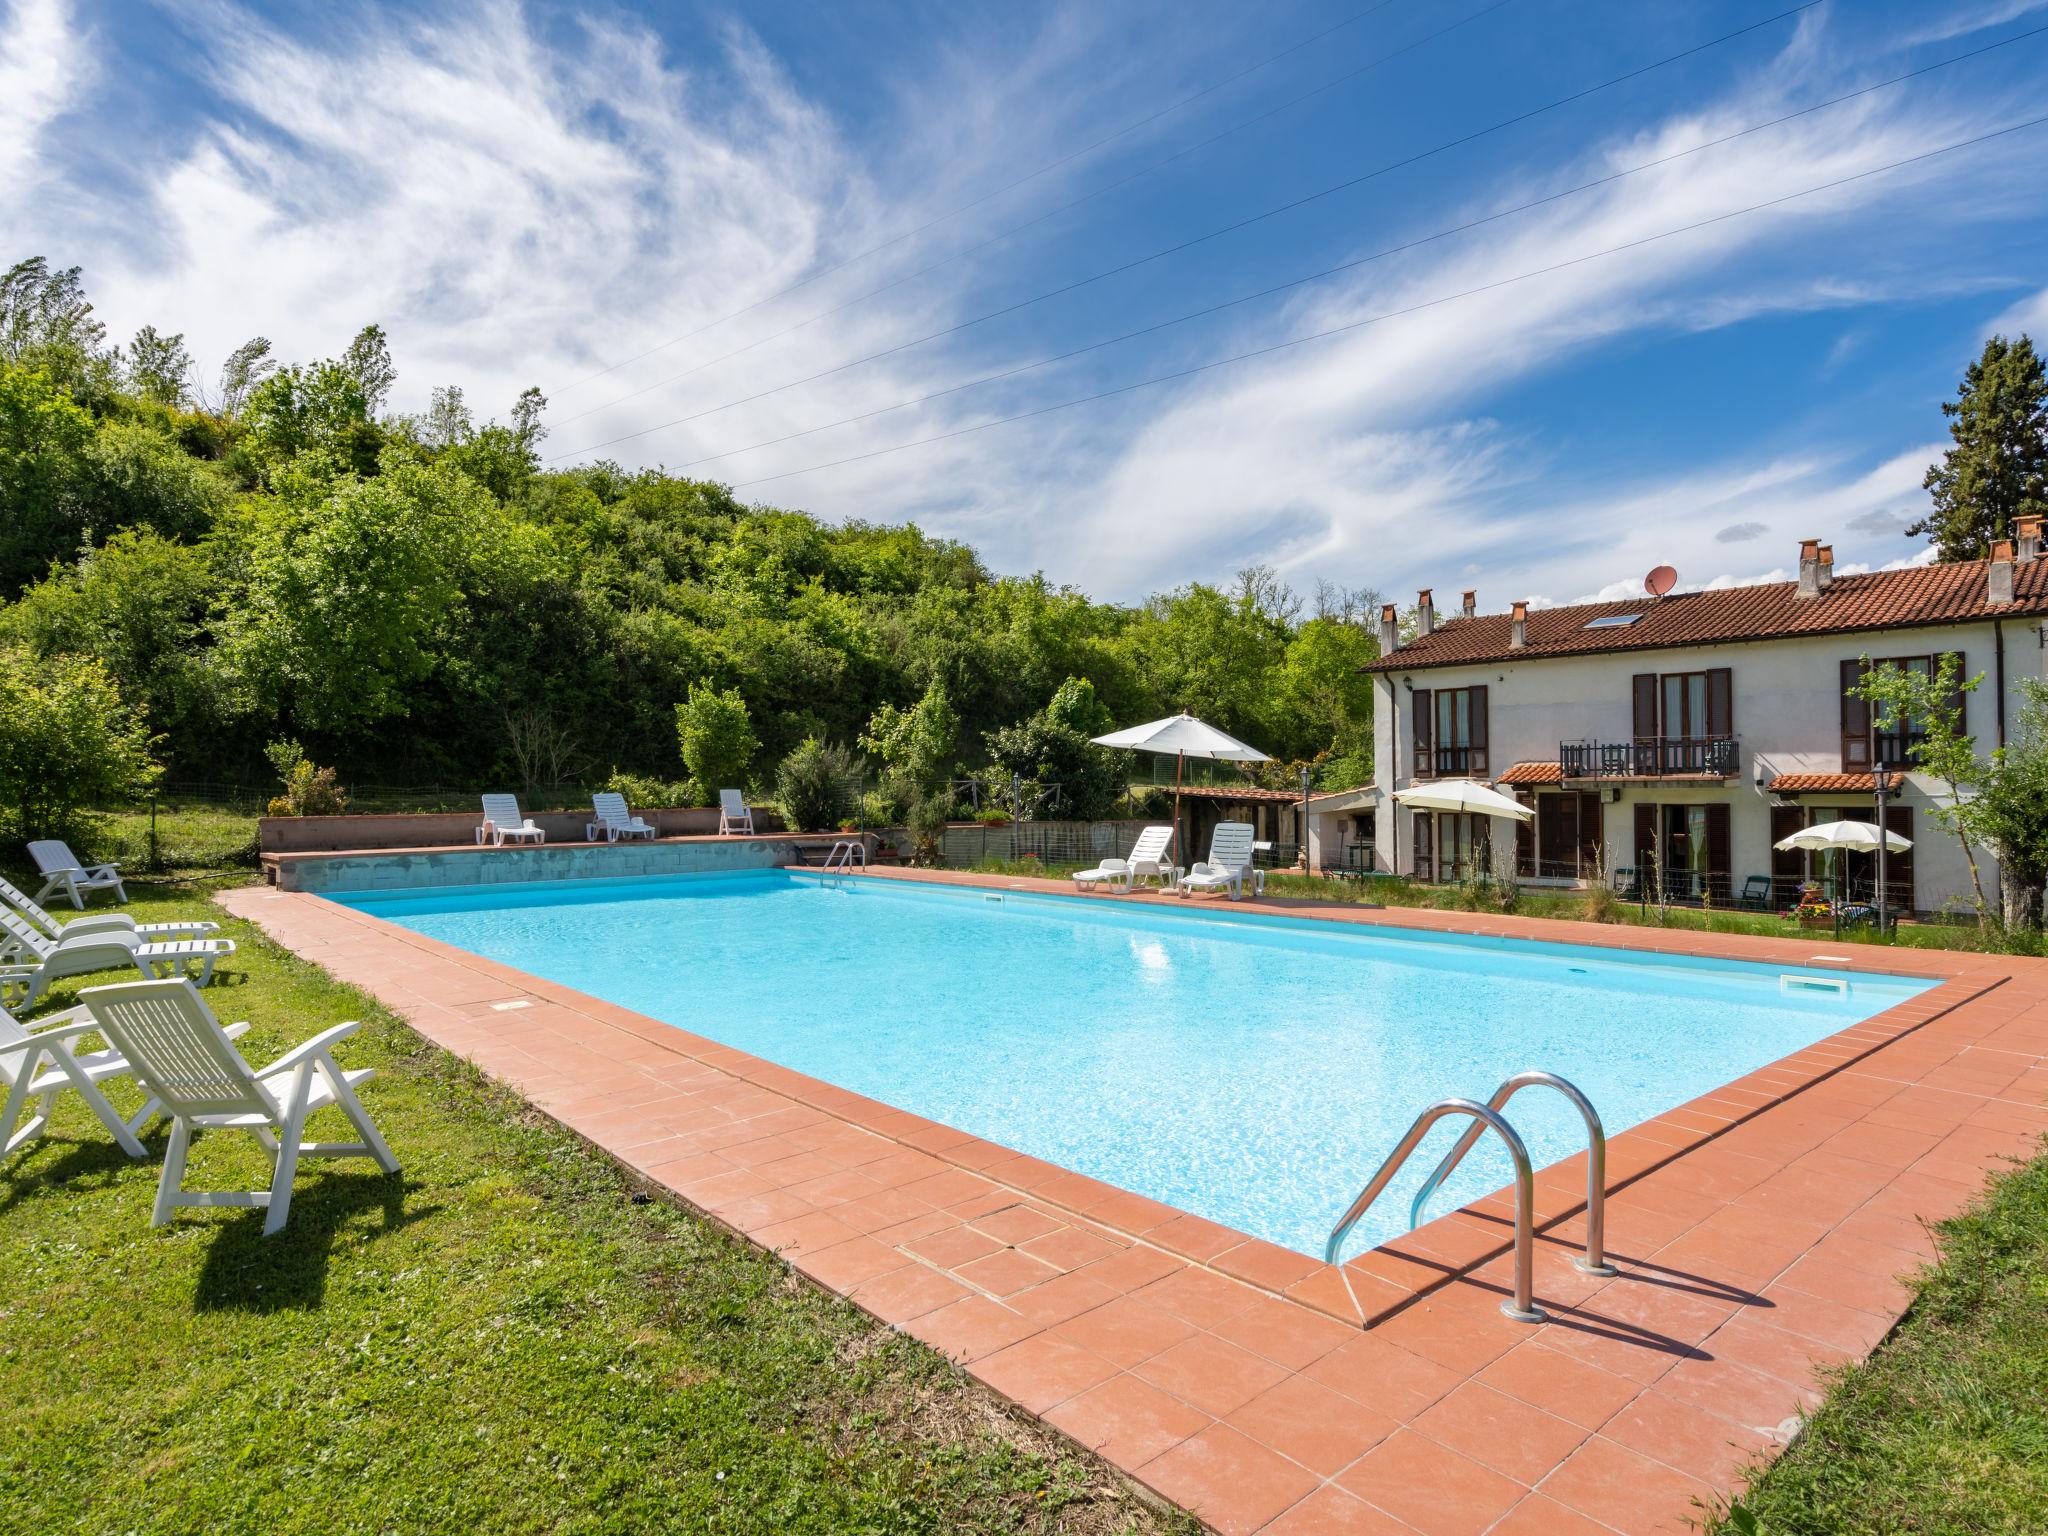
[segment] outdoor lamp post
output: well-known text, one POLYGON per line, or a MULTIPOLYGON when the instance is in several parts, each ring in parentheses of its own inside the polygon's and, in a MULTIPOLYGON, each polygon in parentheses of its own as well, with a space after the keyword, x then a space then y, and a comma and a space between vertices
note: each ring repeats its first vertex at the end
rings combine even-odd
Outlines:
POLYGON ((1300 768, 1302 802, 1300 836, 1300 860, 1303 875, 1314 873, 1310 853, 1310 808, 1312 767, 1305 761, 1300 768))
POLYGON ((1886 798, 1892 788, 1891 769, 1881 761, 1875 766, 1873 776, 1877 826, 1876 877, 1876 903, 1879 933, 1882 937, 1887 931, 1887 854, 1889 841, 1886 813, 1886 798))

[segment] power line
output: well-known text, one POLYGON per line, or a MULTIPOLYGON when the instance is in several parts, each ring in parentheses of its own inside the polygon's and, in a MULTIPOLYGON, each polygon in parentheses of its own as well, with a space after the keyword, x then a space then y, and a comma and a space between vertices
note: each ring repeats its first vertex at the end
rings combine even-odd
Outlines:
POLYGON ((996 245, 1130 185, 1155 172, 1398 59, 1515 1, 1493 0, 1490 4, 1309 90, 1299 94, 1093 190, 963 248, 745 344, 553 423, 557 429, 653 392, 773 342, 996 245))
POLYGON ((755 393, 549 458, 552 464, 717 414, 942 338, 1122 274, 1313 203, 1577 102, 1817 7, 1826 0, 1806 0, 1776 14, 1440 144, 1110 268, 882 350, 783 383, 755 393))
POLYGON ((853 424, 1034 371, 1326 279, 1678 161, 2047 33, 2047 24, 1862 87, 1645 162, 1301 276, 1092 343, 843 418, 680 463, 672 468, 682 471, 853 424))
POLYGON ((559 392, 565 393, 748 313, 857 262, 881 252, 1028 183, 1209 96, 1231 84, 1315 44, 1392 5, 1396 0, 1381 0, 1277 53, 1250 64, 1192 93, 1139 118, 1028 173, 829 266, 820 269, 782 289, 569 384, 559 392))
POLYGON ((1337 326, 1086 395, 899 444, 797 469, 734 483, 730 489, 741 489, 864 461, 1114 397, 1265 356, 1489 292, 1673 238, 1969 148, 2048 123, 2048 113, 1905 158, 1624 243, 1337 326))

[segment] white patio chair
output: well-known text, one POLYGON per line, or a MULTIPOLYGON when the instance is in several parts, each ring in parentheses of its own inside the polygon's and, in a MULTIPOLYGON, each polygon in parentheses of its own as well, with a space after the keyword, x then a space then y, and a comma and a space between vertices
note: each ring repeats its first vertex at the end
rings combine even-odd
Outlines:
POLYGON ((116 863, 85 866, 62 840, 30 841, 28 851, 45 881, 35 898, 39 903, 61 889, 76 909, 84 909, 84 895, 97 890, 112 890, 117 901, 125 903, 128 899, 116 863))
POLYGON ((289 1051, 264 1068, 252 1071, 190 981, 173 980, 94 987, 81 992, 82 1003, 172 1124, 151 1225, 163 1226, 183 1206, 265 1208, 265 1235, 279 1231, 287 1221, 298 1159, 307 1156, 368 1156, 389 1174, 400 1167, 354 1092, 375 1070, 342 1071, 332 1057, 332 1047, 361 1028, 356 1020, 336 1025, 289 1051), (197 1132, 216 1129, 249 1130, 275 1159, 270 1190, 185 1193, 182 1186, 190 1140, 197 1132), (307 1117, 329 1104, 341 1109, 362 1139, 346 1143, 316 1143, 303 1140, 307 1117))
POLYGON ((1128 859, 1133 886, 1155 879, 1163 886, 1173 886, 1179 875, 1178 867, 1167 861, 1166 854, 1173 837, 1172 826, 1146 826, 1138 835, 1128 859))
POLYGON ((1249 823, 1221 822, 1214 828, 1209 858, 1196 864, 1179 882, 1180 893, 1228 891, 1231 900, 1241 899, 1246 878, 1251 878, 1255 895, 1263 892, 1263 874, 1252 866, 1254 829, 1249 823))
POLYGON ((157 978, 187 973, 202 986, 210 981, 217 963, 237 950, 233 940, 205 938, 145 943, 139 935, 119 932, 87 933, 51 941, 14 910, 0 907, 0 942, 13 958, 0 966, 0 1006, 27 1008, 39 1000, 52 982, 65 978, 132 966, 143 978, 157 978))
POLYGON ((1131 888, 1131 866, 1126 861, 1107 857, 1094 869, 1075 871, 1072 877, 1079 891, 1094 885, 1105 885, 1114 893, 1127 893, 1131 888))
MULTIPOLYGON (((201 937, 218 931, 219 923, 211 920, 189 920, 140 924, 129 914, 114 912, 93 913, 67 920, 56 917, 12 883, 0 877, 0 898, 22 914, 37 929, 52 940, 106 932, 136 934, 146 943, 201 937)), ((11 958, 12 937, 0 941, 0 959, 11 958)))
POLYGON ((742 789, 720 789, 720 818, 718 830, 720 835, 733 834, 753 834, 755 830, 751 809, 745 803, 742 789))
MULTIPOLYGON (((131 1073, 130 1065, 116 1048, 80 1051, 80 1037, 102 1032, 86 1008, 79 1006, 24 1025, 0 1009, 0 1086, 7 1094, 0 1111, 0 1158, 11 1154, 46 1131, 55 1096, 67 1089, 74 1090, 132 1159, 148 1155, 138 1133, 162 1110, 158 1101, 150 1096, 137 1114, 125 1121, 102 1092, 101 1083, 131 1073), (24 1122, 21 1115, 33 1099, 34 1113, 24 1122)), ((227 1029, 228 1038, 238 1038, 249 1026, 240 1023, 227 1029)))
POLYGON ((593 797, 593 821, 586 826, 586 839, 594 842, 600 830, 609 842, 637 838, 656 839, 657 829, 630 812, 623 795, 617 792, 596 792, 593 797))
POLYGON ((502 846, 507 842, 529 842, 537 845, 545 843, 545 831, 522 813, 515 794, 482 794, 482 817, 475 837, 479 844, 489 841, 493 846, 502 846))

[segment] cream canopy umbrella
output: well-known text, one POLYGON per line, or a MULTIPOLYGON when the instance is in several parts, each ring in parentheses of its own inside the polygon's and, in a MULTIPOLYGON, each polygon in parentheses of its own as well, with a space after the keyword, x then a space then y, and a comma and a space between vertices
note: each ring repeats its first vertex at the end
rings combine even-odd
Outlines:
POLYGON ((1876 851, 1882 836, 1884 847, 1891 851, 1908 850, 1913 846, 1911 840, 1889 830, 1881 832, 1875 823, 1844 819, 1840 819, 1806 827, 1773 845, 1781 851, 1826 851, 1840 849, 1863 852, 1876 851))
POLYGON ((1091 739, 1095 744, 1113 748, 1176 755, 1176 775, 1173 823, 1175 856, 1179 856, 1180 799, 1185 760, 1190 757, 1245 763, 1270 761, 1268 755, 1185 712, 1091 739))
POLYGON ((1533 820, 1534 812, 1513 799, 1481 783, 1468 779, 1448 779, 1428 782, 1393 792, 1390 798, 1418 810, 1473 813, 1519 820, 1533 820))

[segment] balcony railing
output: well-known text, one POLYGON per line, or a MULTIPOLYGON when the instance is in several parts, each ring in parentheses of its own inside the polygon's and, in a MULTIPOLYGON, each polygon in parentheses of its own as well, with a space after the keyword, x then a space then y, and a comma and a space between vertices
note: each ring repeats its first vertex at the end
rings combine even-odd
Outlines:
POLYGON ((1488 769, 1488 751, 1486 747, 1456 746, 1438 746, 1424 749, 1418 756, 1414 777, 1418 779, 1429 778, 1462 777, 1486 778, 1488 769))
POLYGON ((1618 742, 1560 743, 1559 758, 1564 779, 1650 779, 1680 777, 1732 778, 1739 770, 1739 743, 1736 737, 1692 738, 1640 737, 1618 742))

